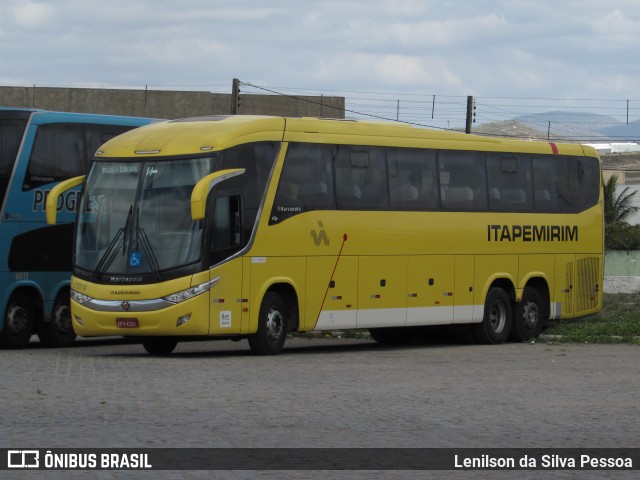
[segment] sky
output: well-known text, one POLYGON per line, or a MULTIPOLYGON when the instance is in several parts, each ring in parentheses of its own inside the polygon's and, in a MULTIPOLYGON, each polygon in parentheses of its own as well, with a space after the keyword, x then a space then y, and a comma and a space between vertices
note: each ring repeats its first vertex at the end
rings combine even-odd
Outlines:
POLYGON ((364 92, 403 95, 473 96, 480 97, 622 100, 631 99, 632 116, 640 117, 640 1, 632 0, 260 0, 0 0, 0 85, 79 86, 125 87, 230 92, 233 77, 257 86, 293 91, 346 96, 364 92))

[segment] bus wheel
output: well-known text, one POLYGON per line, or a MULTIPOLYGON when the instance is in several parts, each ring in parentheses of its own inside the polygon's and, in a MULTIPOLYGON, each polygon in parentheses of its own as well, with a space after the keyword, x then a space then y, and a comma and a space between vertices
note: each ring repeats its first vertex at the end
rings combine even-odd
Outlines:
POLYGON ((150 337, 143 340, 142 344, 144 348, 149 354, 154 355, 167 355, 171 354, 176 347, 178 342, 176 338, 172 337, 150 337))
POLYGON ((504 343, 507 339, 510 332, 512 320, 512 309, 510 300, 508 295, 502 288, 494 287, 489 290, 485 303, 483 319, 481 323, 471 325, 476 339, 479 343, 488 344, 497 344, 504 343))
POLYGON ((4 324, 0 338, 0 346, 6 348, 19 348, 25 346, 29 341, 34 329, 34 310, 29 298, 25 293, 17 292, 10 297, 6 310, 4 318, 4 324))
POLYGON ((516 314, 510 335, 511 340, 520 342, 529 340, 538 336, 542 330, 543 322, 543 317, 542 300, 540 295, 536 289, 531 287, 525 287, 521 302, 517 303, 516 314))
POLYGON ((251 349, 254 354, 263 355, 274 355, 280 353, 283 348, 287 333, 287 327, 286 306, 280 295, 274 292, 267 292, 261 304, 258 320, 258 329, 256 333, 249 336, 248 340, 251 349))
POLYGON ((74 343, 76 336, 72 326, 71 315, 71 311, 68 297, 62 295, 56 300, 51 321, 42 323, 38 329, 38 337, 43 345, 49 347, 69 347, 74 343))

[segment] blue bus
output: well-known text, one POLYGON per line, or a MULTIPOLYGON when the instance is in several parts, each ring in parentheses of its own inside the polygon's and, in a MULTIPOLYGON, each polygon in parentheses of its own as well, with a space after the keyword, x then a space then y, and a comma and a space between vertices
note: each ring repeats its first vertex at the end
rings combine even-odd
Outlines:
POLYGON ((61 224, 48 226, 45 219, 45 199, 52 187, 59 181, 87 173, 90 162, 99 146, 111 138, 131 129, 150 123, 152 119, 0 107, 0 314, 0 348, 21 348, 29 342, 33 334, 37 334, 42 344, 53 347, 71 345, 76 338, 71 323, 69 303, 69 284, 72 256, 73 226, 79 187, 66 193, 57 206, 61 224))

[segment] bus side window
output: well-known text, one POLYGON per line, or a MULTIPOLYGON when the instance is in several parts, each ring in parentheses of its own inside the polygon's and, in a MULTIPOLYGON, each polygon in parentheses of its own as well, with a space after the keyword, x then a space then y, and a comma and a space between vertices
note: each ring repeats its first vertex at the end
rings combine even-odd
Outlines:
POLYGON ((23 184, 23 191, 54 181, 79 175, 86 171, 84 158, 85 152, 83 124, 46 124, 38 127, 36 134, 26 175, 23 184))
POLYGON ((533 192, 530 157, 500 154, 487 154, 487 165, 489 196, 489 209, 497 211, 526 212, 533 212, 533 192))
POLYGON ((3 120, 0 124, 0 206, 2 205, 5 193, 8 187, 9 181, 18 152, 26 125, 26 121, 22 120, 3 120))
POLYGON ((36 134, 26 175, 23 184, 23 190, 29 190, 48 183, 84 174, 88 171, 89 164, 99 146, 106 141, 117 135, 133 128, 129 126, 82 124, 46 124, 38 127, 36 134))
POLYGON ((534 198, 536 211, 548 212, 567 213, 573 210, 572 200, 568 180, 567 160, 566 157, 556 156, 546 156, 533 159, 534 198))
POLYGON ((212 230, 210 237, 210 264, 216 264, 234 254, 242 248, 240 196, 220 196, 215 199, 212 230))
POLYGON ((479 152, 440 151, 438 155, 439 175, 441 191, 441 201, 443 209, 457 211, 487 211, 487 187, 485 163, 479 152))
POLYGON ((437 181, 437 171, 435 151, 424 149, 390 148, 387 152, 388 157, 390 204, 391 210, 404 211, 430 211, 439 209, 439 197, 437 181))
POLYGON ((335 161, 335 174, 337 205, 338 209, 347 210, 389 210, 388 180, 385 149, 376 147, 338 146, 335 161))
POLYGON ((571 192, 575 208, 577 212, 583 211, 594 206, 598 202, 600 177, 598 159, 591 157, 568 157, 569 167, 569 175, 571 192))
POLYGON ((272 209, 269 223, 272 224, 281 222, 293 216, 307 211, 320 210, 335 210, 335 200, 333 192, 333 177, 331 159, 331 147, 327 145, 304 144, 293 143, 288 146, 287 153, 272 209))

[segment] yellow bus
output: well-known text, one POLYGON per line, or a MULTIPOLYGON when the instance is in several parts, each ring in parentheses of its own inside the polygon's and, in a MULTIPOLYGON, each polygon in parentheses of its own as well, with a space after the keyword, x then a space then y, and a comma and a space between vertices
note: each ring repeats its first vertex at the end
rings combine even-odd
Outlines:
POLYGON ((55 224, 55 207, 59 193, 85 182, 77 219, 71 286, 73 328, 79 336, 139 336, 149 354, 168 354, 185 337, 214 336, 236 339, 247 338, 254 354, 278 354, 289 332, 367 328, 378 342, 408 341, 430 325, 468 324, 479 343, 526 341, 537 336, 547 320, 566 319, 597 312, 601 308, 603 273, 603 211, 600 162, 595 149, 581 145, 499 139, 425 129, 392 123, 298 118, 234 116, 175 120, 146 126, 110 140, 100 148, 88 176, 69 180, 51 192, 47 200, 49 221, 55 224))

